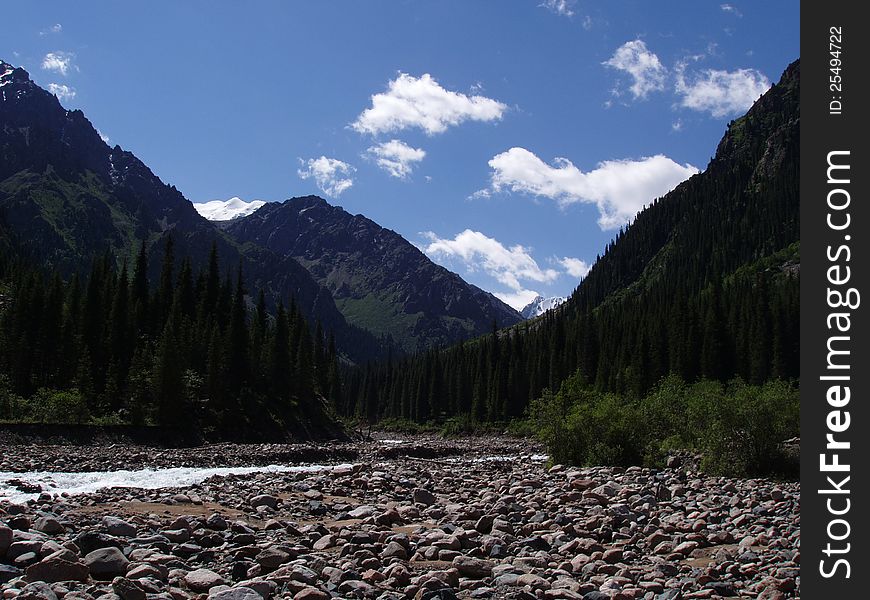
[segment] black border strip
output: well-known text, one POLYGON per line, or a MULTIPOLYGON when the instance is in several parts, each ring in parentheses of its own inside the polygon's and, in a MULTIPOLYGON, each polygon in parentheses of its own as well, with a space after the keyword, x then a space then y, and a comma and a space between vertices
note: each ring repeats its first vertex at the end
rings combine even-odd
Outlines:
POLYGON ((801 341, 801 596, 808 600, 834 598, 870 598, 866 568, 868 540, 868 452, 870 359, 867 308, 858 301, 860 293, 869 290, 865 284, 870 263, 866 245, 870 232, 870 216, 867 180, 870 176, 866 136, 870 135, 865 114, 870 108, 865 81, 870 63, 867 47, 870 24, 858 16, 862 2, 822 2, 815 0, 801 3, 801 341))

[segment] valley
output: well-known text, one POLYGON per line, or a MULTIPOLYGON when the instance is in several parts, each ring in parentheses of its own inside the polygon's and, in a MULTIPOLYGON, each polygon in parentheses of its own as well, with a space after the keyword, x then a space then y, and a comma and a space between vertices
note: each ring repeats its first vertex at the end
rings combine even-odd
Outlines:
MULTIPOLYGON (((635 85, 598 102, 597 117, 562 119, 550 140, 532 119, 555 112, 546 102, 533 109, 488 97, 479 80, 467 90, 402 71, 371 95, 348 84, 326 98, 298 72, 269 108, 204 116, 227 95, 243 102, 262 95, 231 86, 248 75, 222 56, 208 103, 154 103, 181 126, 207 123, 207 157, 190 154, 179 171, 171 145, 155 156, 165 178, 96 128, 82 110, 65 108, 77 93, 67 82, 80 75, 74 53, 50 52, 28 69, 0 60, 0 592, 3 600, 328 600, 332 598, 570 600, 790 599, 800 597, 800 206, 800 60, 787 65, 775 83, 754 69, 687 71, 714 57, 716 46, 666 68, 639 37, 592 67, 634 76, 635 85), (663 114, 619 142, 604 122, 628 129, 628 101, 667 94, 663 114), (192 204, 170 173, 212 199, 229 172, 244 172, 251 196, 192 204), (710 132, 701 114, 722 121, 708 155, 678 140, 683 127, 710 132), (326 106, 348 94, 371 104, 359 114, 326 106), (434 137, 465 123, 481 130, 458 143, 434 137), (711 157, 704 170, 666 156, 656 143, 694 158, 711 157), (532 130, 551 162, 516 144, 532 130), (336 122, 305 129, 314 113, 330 114, 336 122), (259 187, 264 165, 286 179, 259 187), (404 225, 394 230, 367 216, 379 214, 404 225), (591 252, 584 236, 611 236, 591 252), (553 200, 548 222, 531 212, 553 200), (233 161, 213 159, 237 142, 233 161), (309 135, 302 156, 296 133, 309 135)), ((156 148, 141 131, 137 142, 153 160, 156 148)), ((89 106, 136 126, 87 96, 89 106)), ((575 4, 541 3, 550 15, 575 4)), ((37 36, 61 33, 60 23, 37 36)))

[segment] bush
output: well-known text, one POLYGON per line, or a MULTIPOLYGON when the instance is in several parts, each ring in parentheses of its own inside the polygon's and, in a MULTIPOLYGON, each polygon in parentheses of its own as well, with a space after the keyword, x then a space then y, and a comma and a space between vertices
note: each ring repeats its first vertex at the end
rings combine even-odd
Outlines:
POLYGON ((538 437, 546 444, 553 462, 584 465, 599 464, 629 465, 641 463, 647 435, 640 413, 635 406, 614 394, 597 392, 585 384, 578 373, 565 381, 556 396, 546 389, 542 397, 532 402, 530 409, 530 418, 538 433, 538 437))
POLYGON ((24 399, 13 393, 11 384, 7 375, 0 373, 0 420, 5 421, 16 421, 20 419, 24 408, 24 399))
POLYGON ((744 476, 774 474, 793 476, 780 443, 799 432, 799 402, 797 389, 788 382, 772 381, 760 386, 752 386, 736 379, 726 386, 714 381, 705 380, 689 385, 677 376, 666 377, 645 397, 635 400, 597 391, 585 384, 578 373, 564 382, 556 395, 548 390, 530 405, 529 422, 538 437, 547 447, 553 462, 582 465, 661 466, 669 452, 683 450, 703 453, 703 468, 715 473, 744 476))
POLYGON ((83 424, 91 421, 91 415, 83 395, 77 390, 60 391, 41 387, 27 403, 27 417, 34 422, 57 424, 83 424))
POLYGON ((794 387, 780 381, 770 381, 761 386, 752 386, 737 380, 731 383, 722 403, 718 408, 715 421, 706 432, 703 445, 704 451, 703 468, 716 472, 748 476, 771 474, 786 475, 787 462, 781 442, 799 433, 799 395, 794 387))

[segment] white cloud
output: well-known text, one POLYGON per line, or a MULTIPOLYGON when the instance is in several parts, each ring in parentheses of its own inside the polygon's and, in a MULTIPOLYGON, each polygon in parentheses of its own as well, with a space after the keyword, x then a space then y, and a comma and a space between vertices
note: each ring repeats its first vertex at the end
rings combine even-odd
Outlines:
POLYGON ((431 135, 445 131, 450 126, 454 126, 468 120, 481 121, 499 120, 507 109, 505 104, 480 95, 471 96, 444 89, 427 73, 418 78, 400 72, 396 79, 389 82, 387 91, 372 96, 372 106, 361 113, 351 126, 355 131, 376 135, 383 132, 394 132, 416 127, 431 135))
POLYGON ((679 183, 697 172, 697 168, 689 164, 680 165, 664 155, 657 155, 636 160, 610 160, 599 163, 594 170, 584 173, 566 158, 556 158, 553 166, 547 164, 527 149, 515 147, 494 157, 488 163, 492 170, 490 191, 495 192, 506 190, 551 198, 563 206, 578 202, 591 203, 597 205, 600 215, 598 224, 603 230, 616 228, 627 222, 648 203, 672 189, 679 183))
POLYGON ((726 3, 720 5, 720 9, 724 12, 732 14, 738 18, 742 18, 742 14, 737 7, 732 4, 726 3))
POLYGON ((575 3, 575 0, 546 0, 539 6, 546 8, 552 12, 559 15, 569 17, 573 16, 574 12, 572 8, 575 3))
POLYGON ((664 90, 667 71, 655 53, 649 51, 645 43, 640 38, 625 43, 615 51, 612 57, 601 64, 627 73, 632 77, 633 82, 629 89, 636 100, 646 98, 648 94, 654 91, 664 90))
POLYGON ((551 283, 559 277, 559 272, 554 269, 542 269, 530 254, 530 249, 518 244, 507 247, 497 240, 477 231, 466 229, 452 239, 440 238, 431 231, 422 234, 427 241, 421 248, 432 260, 457 261, 463 263, 468 272, 482 271, 512 290, 507 293, 494 294, 515 308, 523 308, 537 293, 526 289, 522 282, 551 283))
POLYGON ((682 96, 681 105, 686 108, 702 112, 709 112, 713 117, 720 118, 746 111, 756 99, 770 88, 771 84, 765 75, 755 69, 740 69, 735 71, 713 70, 704 70, 690 81, 685 74, 685 65, 679 66, 675 89, 677 94, 682 96))
POLYGON ((45 55, 41 65, 42 69, 56 72, 65 76, 72 70, 78 70, 74 63, 75 55, 69 52, 59 52, 50 52, 45 55))
POLYGON ((75 88, 63 84, 49 83, 47 87, 49 92, 56 96, 61 101, 73 99, 76 95, 76 91, 75 88))
POLYGON ((300 158, 300 163, 306 168, 296 171, 301 179, 313 178, 318 188, 325 194, 331 197, 337 197, 353 185, 353 180, 350 176, 356 169, 351 165, 337 159, 322 156, 316 159, 304 160, 300 158))
POLYGON ((104 143, 109 144, 111 140, 110 140, 109 136, 108 136, 104 134, 98 129, 97 128, 97 132, 99 136, 104 143))
POLYGON ((575 278, 581 279, 587 275, 592 266, 580 259, 571 257, 564 257, 556 260, 562 265, 568 275, 575 278))
POLYGON ((422 161, 427 153, 422 149, 414 148, 399 140, 394 139, 368 148, 368 152, 375 160, 377 165, 393 177, 404 179, 412 172, 415 163, 422 161))
POLYGON ((45 36, 45 35, 61 33, 63 29, 61 23, 57 23, 49 27, 40 31, 39 34, 41 36, 45 36))

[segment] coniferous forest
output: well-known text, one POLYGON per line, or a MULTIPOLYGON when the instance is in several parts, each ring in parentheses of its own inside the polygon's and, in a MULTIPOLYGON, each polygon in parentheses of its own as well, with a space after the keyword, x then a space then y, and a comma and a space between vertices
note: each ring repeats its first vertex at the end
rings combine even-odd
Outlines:
POLYGON ((291 297, 272 314, 267 313, 264 295, 246 287, 241 267, 234 273, 220 273, 217 246, 213 246, 207 268, 194 272, 189 259, 176 260, 171 235, 165 244, 158 282, 148 281, 147 256, 143 246, 133 264, 116 269, 114 258, 107 254, 93 261, 89 275, 64 281, 59 274, 16 261, 0 264, 4 284, 0 291, 0 419, 52 423, 157 424, 179 428, 198 427, 210 438, 279 437, 304 425, 327 423, 329 404, 339 401, 340 383, 334 338, 305 320, 291 297))

